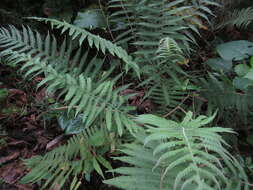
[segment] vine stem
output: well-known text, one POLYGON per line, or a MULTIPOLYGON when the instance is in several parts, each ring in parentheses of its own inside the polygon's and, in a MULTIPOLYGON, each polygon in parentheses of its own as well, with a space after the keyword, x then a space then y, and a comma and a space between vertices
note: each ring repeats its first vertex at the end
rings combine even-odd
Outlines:
POLYGON ((163 116, 165 118, 169 116, 175 112, 175 111, 179 109, 183 111, 185 113, 187 112, 181 107, 184 102, 191 96, 187 95, 180 103, 180 104, 168 113, 163 116))

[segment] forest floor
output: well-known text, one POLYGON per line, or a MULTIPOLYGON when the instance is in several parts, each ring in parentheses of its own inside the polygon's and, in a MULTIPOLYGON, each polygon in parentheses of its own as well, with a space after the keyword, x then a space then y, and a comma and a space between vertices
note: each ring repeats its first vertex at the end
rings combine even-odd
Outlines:
MULTIPOLYGON (((19 181, 28 171, 25 166, 23 160, 30 158, 33 156, 40 155, 45 153, 60 145, 66 141, 62 131, 60 131, 56 120, 47 120, 50 115, 45 111, 50 101, 45 94, 45 88, 38 91, 34 88, 36 83, 41 79, 39 78, 35 78, 31 81, 25 81, 17 75, 17 74, 14 68, 4 66, 0 63, 0 89, 4 89, 0 95, 0 120, 0 128, 5 130, 0 132, 0 190, 39 190, 38 186, 34 184, 21 184, 19 181)), ((94 176, 89 184, 87 181, 84 185, 86 190, 92 189, 101 190, 111 190, 111 188, 101 183, 102 179, 98 176, 94 176)))

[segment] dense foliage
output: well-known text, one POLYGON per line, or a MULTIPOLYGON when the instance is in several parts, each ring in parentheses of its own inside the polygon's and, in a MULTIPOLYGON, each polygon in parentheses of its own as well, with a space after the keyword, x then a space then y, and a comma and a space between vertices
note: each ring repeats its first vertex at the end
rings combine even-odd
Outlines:
MULTIPOLYGON (((46 34, 29 26, 11 25, 0 28, 0 50, 1 63, 17 69, 27 82, 37 77, 42 78, 37 84, 37 89, 46 88, 48 94, 56 100, 48 106, 54 110, 61 109, 61 112, 55 111, 54 116, 63 132, 68 138, 66 143, 42 155, 35 156, 23 162, 30 171, 19 181, 23 183, 39 183, 41 189, 64 189, 77 190, 96 173, 106 180, 102 182, 126 190, 172 190, 222 190, 247 190, 251 188, 250 172, 234 152, 225 137, 234 137, 236 132, 249 131, 252 120, 253 70, 253 43, 243 39, 235 41, 215 43, 213 47, 217 53, 205 59, 197 66, 193 64, 198 47, 198 42, 203 30, 213 29, 219 31, 234 27, 242 29, 250 28, 253 14, 252 8, 247 4, 235 10, 229 10, 230 17, 214 20, 215 12, 221 9, 222 2, 211 0, 110 0, 102 2, 98 1, 87 9, 79 10, 74 6, 69 10, 69 1, 64 1, 62 9, 54 15, 51 9, 45 9, 47 17, 29 17, 25 19, 47 24, 50 31, 46 34), (108 171, 114 175, 109 179, 105 175, 108 171), (113 163, 120 163, 120 167, 115 168, 113 163)), ((6 89, 0 89, 0 101, 6 97, 6 89)), ((225 5, 223 8, 235 6, 232 0, 229 5, 225 5)), ((78 1, 79 6, 88 2, 78 1)), ((248 133, 247 139, 252 138, 248 133)), ((48 6, 49 2, 43 5, 48 6)))

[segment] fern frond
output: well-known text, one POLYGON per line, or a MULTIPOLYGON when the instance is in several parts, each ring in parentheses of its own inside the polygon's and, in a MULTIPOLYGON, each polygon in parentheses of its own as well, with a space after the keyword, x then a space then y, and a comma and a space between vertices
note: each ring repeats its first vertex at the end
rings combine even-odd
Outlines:
MULTIPOLYGON (((19 54, 25 53, 25 54, 35 58, 39 58, 43 61, 47 61, 49 62, 63 72, 71 72, 77 75, 81 73, 86 69, 86 74, 93 73, 96 77, 96 73, 101 70, 101 66, 105 63, 103 61, 95 57, 90 61, 87 60, 88 55, 88 51, 81 56, 82 49, 80 48, 76 49, 72 48, 72 43, 65 40, 60 46, 57 44, 56 39, 52 36, 48 34, 45 38, 41 36, 38 32, 34 32, 28 27, 22 27, 22 31, 20 31, 12 25, 8 28, 0 28, 0 47, 6 49, 1 52, 2 57, 8 55, 8 62, 11 62, 11 53, 14 57, 15 52, 19 54)), ((108 73, 112 72, 116 65, 112 65, 111 69, 108 73)))
POLYGON ((245 127, 248 123, 251 123, 251 117, 247 117, 251 114, 251 110, 253 106, 252 100, 253 94, 253 90, 250 86, 245 92, 238 92, 234 86, 232 81, 228 77, 224 76, 217 76, 209 74, 207 78, 200 78, 199 85, 203 88, 200 92, 200 96, 208 100, 208 105, 211 109, 211 107, 216 107, 213 109, 219 109, 220 118, 222 118, 226 126, 233 128, 245 127))
POLYGON ((228 190, 233 189, 239 185, 239 189, 249 189, 247 182, 247 177, 237 160, 223 147, 228 146, 218 133, 232 133, 231 129, 215 127, 202 127, 212 121, 213 117, 200 116, 195 119, 192 118, 192 113, 189 111, 183 121, 179 123, 152 115, 142 115, 137 117, 137 121, 143 124, 147 127, 147 135, 139 137, 141 144, 134 144, 126 145, 122 152, 127 155, 115 159, 122 161, 134 166, 118 168, 114 171, 124 176, 120 176, 104 182, 127 190, 134 189, 138 190, 167 189, 207 190, 221 189, 228 190), (234 179, 232 184, 230 178, 234 179))
POLYGON ((76 190, 80 186, 84 175, 88 176, 94 169, 103 177, 103 173, 100 164, 108 169, 111 169, 109 162, 104 159, 103 156, 105 148, 105 144, 107 140, 106 133, 101 129, 94 127, 92 129, 86 128, 84 132, 74 136, 68 140, 67 144, 59 147, 47 153, 43 156, 36 156, 32 158, 25 161, 25 165, 32 170, 28 174, 21 179, 21 183, 33 183, 45 181, 41 189, 47 188, 51 189, 57 186, 58 189, 61 189, 66 183, 70 179, 72 179, 69 190, 76 190))
POLYGON ((225 17, 222 22, 218 24, 217 28, 223 28, 227 26, 235 26, 239 28, 246 28, 252 23, 253 19, 253 7, 247 7, 249 8, 244 8, 240 10, 234 10, 228 14, 229 15, 225 17))
POLYGON ((68 31, 68 35, 71 36, 72 40, 77 39, 78 39, 80 45, 82 45, 86 38, 90 47, 95 47, 98 51, 102 51, 104 55, 106 52, 107 51, 114 56, 116 56, 121 59, 126 63, 126 71, 128 71, 129 67, 133 69, 139 75, 140 71, 138 65, 134 62, 132 58, 123 48, 116 45, 110 41, 109 41, 91 33, 85 30, 70 24, 64 21, 64 22, 53 19, 43 18, 34 17, 30 17, 28 18, 47 23, 51 25, 52 29, 54 28, 61 29, 62 33, 68 31))
POLYGON ((183 64, 185 60, 182 49, 180 48, 178 44, 175 40, 168 37, 167 38, 161 39, 159 45, 159 49, 158 47, 157 54, 158 54, 157 59, 161 59, 161 58, 173 60, 171 61, 174 62, 174 64, 179 63, 183 64))
MULTIPOLYGON (((152 172, 152 168, 156 161, 157 157, 153 155, 152 148, 148 147, 144 147, 140 144, 128 144, 120 151, 128 156, 124 156, 114 159, 130 165, 129 167, 121 167, 113 170, 114 173, 120 174, 120 176, 113 178, 109 180, 105 180, 104 183, 123 189, 128 190, 134 189, 139 190, 149 190, 160 189, 160 181, 162 170, 162 168, 158 168, 152 172)), ((171 181, 169 180, 163 184, 163 189, 169 189, 172 185, 171 181)))
POLYGON ((108 130, 118 131, 117 132, 120 136, 124 133, 124 129, 128 129, 132 133, 138 129, 137 125, 132 121, 131 116, 127 113, 134 109, 131 107, 125 106, 126 100, 124 97, 119 95, 121 91, 127 88, 127 86, 117 89, 113 89, 114 85, 114 81, 107 81, 98 83, 94 83, 91 78, 88 78, 81 74, 78 77, 69 75, 68 73, 61 73, 52 67, 52 66, 34 59, 30 58, 30 61, 26 60, 26 62, 21 69, 21 71, 25 71, 25 76, 29 78, 29 75, 35 76, 42 71, 45 73, 45 78, 38 84, 38 88, 46 83, 48 91, 61 91, 60 95, 64 96, 64 101, 68 106, 68 111, 75 110, 75 115, 82 114, 83 116, 83 122, 86 127, 92 125, 95 120, 100 117, 103 117, 107 125, 108 130))
POLYGON ((130 51, 133 50, 131 54, 138 64, 142 66, 142 73, 144 77, 144 82, 139 85, 148 90, 145 97, 151 99, 160 106, 159 110, 163 112, 167 112, 169 107, 173 107, 181 102, 184 95, 188 93, 188 89, 184 91, 184 82, 187 78, 186 72, 179 66, 188 62, 184 55, 191 51, 190 44, 195 43, 195 39, 191 33, 194 32, 198 33, 198 28, 204 27, 201 20, 208 20, 207 15, 212 14, 211 10, 207 7, 210 5, 217 5, 214 0, 203 1, 176 0, 170 1, 164 0, 160 1, 154 0, 149 1, 125 0, 109 0, 108 7, 112 12, 109 18, 112 30, 115 34, 115 39, 116 43, 122 46, 129 46, 130 51), (177 86, 175 90, 175 82, 177 86))
POLYGON ((32 182, 34 183, 45 180, 43 188, 63 187, 69 179, 73 179, 69 188, 75 190, 80 186, 83 175, 88 175, 94 170, 102 176, 101 164, 107 168, 111 168, 110 164, 101 156, 110 149, 105 149, 105 139, 108 132, 109 131, 121 136, 127 130, 134 134, 138 129, 137 124, 132 120, 132 116, 128 114, 134 108, 127 106, 127 98, 122 96, 120 92, 129 86, 124 86, 119 88, 115 88, 115 84, 117 80, 118 76, 111 79, 109 78, 116 66, 112 64, 108 71, 102 68, 104 61, 95 57, 91 60, 88 59, 88 52, 81 56, 82 48, 75 50, 71 47, 71 43, 64 42, 58 47, 55 39, 49 35, 44 40, 39 33, 34 33, 27 27, 23 27, 23 31, 21 32, 11 25, 9 29, 0 28, 0 48, 6 49, 0 53, 7 62, 19 67, 21 72, 28 80, 39 75, 44 77, 42 81, 38 84, 38 89, 42 86, 46 86, 48 91, 54 92, 60 96, 59 98, 68 108, 68 112, 74 112, 76 116, 82 116, 83 124, 82 123, 83 132, 78 134, 69 140, 67 144, 52 151, 43 156, 35 157, 26 161, 27 165, 31 169, 30 173, 21 180, 25 183, 32 182))
POLYGON ((108 4, 108 9, 118 9, 110 15, 109 20, 110 21, 114 31, 120 33, 116 38, 116 42, 119 44, 132 43, 138 50, 134 52, 133 56, 138 58, 137 61, 144 58, 146 63, 151 62, 150 58, 154 57, 156 51, 160 40, 168 37, 180 43, 180 47, 184 50, 189 47, 188 42, 190 41, 194 42, 195 41, 193 37, 189 32, 191 30, 198 31, 197 27, 202 24, 197 20, 197 17, 208 19, 205 13, 210 14, 211 12, 207 5, 218 5, 215 2, 210 0, 205 2, 197 1, 199 3, 190 2, 187 0, 176 0, 172 2, 169 2, 165 0, 159 1, 151 0, 153 1, 139 1, 133 0, 129 1, 125 0, 110 0, 108 4), (134 38, 135 42, 132 42, 134 38))
POLYGON ((161 63, 161 65, 147 65, 142 69, 144 77, 147 77, 143 81, 139 86, 148 89, 145 95, 144 99, 147 98, 149 99, 159 107, 158 113, 163 115, 169 112, 180 104, 185 97, 186 96, 191 93, 190 85, 188 83, 188 75, 182 70, 178 64, 173 63, 174 59, 171 59, 171 64, 166 64, 161 63))
POLYGON ((91 125, 95 120, 101 117, 106 122, 108 130, 116 130, 119 135, 123 134, 126 128, 132 132, 134 132, 137 128, 135 123, 130 118, 132 117, 127 113, 133 109, 132 107, 128 107, 126 98, 120 95, 120 91, 124 90, 127 86, 116 89, 114 87, 117 77, 112 80, 108 80, 110 73, 114 70, 115 66, 113 66, 103 75, 99 75, 96 73, 101 72, 101 68, 103 61, 95 58, 90 61, 87 66, 87 54, 80 56, 80 49, 75 53, 73 58, 71 57, 72 51, 71 46, 67 47, 68 43, 64 42, 60 47, 60 53, 57 53, 57 45, 54 39, 52 43, 48 34, 44 45, 38 32, 36 41, 31 30, 23 29, 22 35, 16 28, 12 27, 10 31, 2 28, 0 32, 0 47, 7 49, 0 53, 10 62, 14 65, 21 63, 24 63, 20 70, 23 71, 25 77, 30 78, 43 74, 46 77, 38 84, 38 88, 46 84, 48 91, 58 92, 64 98, 63 102, 68 105, 68 111, 74 110, 76 115, 83 114, 83 122, 86 127, 91 125))

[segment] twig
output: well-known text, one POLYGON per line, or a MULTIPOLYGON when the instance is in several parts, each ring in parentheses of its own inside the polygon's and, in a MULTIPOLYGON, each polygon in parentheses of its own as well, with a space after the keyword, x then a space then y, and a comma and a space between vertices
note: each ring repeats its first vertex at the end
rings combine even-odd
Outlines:
POLYGON ((185 113, 187 112, 180 106, 191 96, 187 95, 180 103, 180 104, 168 113, 162 117, 166 117, 165 118, 169 116, 177 110, 179 109, 185 113))
MULTIPOLYGON (((60 110, 65 110, 69 108, 69 106, 62 106, 64 107, 52 108, 51 110, 55 111, 60 110)), ((75 109, 79 107, 77 106, 73 106, 74 109, 75 107, 75 109)))
POLYGON ((102 3, 101 5, 101 0, 99 0, 99 5, 102 12, 104 19, 105 17, 107 28, 108 28, 108 32, 109 32, 111 37, 113 41, 114 43, 115 41, 115 39, 112 33, 109 23, 108 19, 105 14, 103 8, 102 3))

